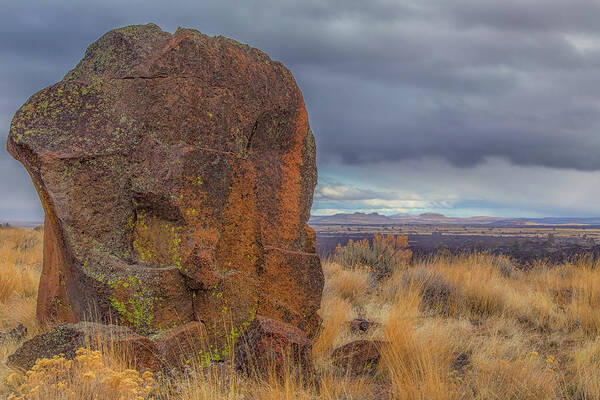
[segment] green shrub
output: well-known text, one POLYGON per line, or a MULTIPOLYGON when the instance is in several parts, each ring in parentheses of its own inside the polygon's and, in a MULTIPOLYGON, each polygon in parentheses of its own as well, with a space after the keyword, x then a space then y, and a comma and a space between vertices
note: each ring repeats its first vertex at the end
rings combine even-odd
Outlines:
POLYGON ((380 280, 390 275, 397 266, 405 263, 412 258, 412 253, 408 246, 408 239, 406 235, 382 235, 376 234, 371 242, 367 239, 356 241, 350 240, 346 246, 337 246, 333 256, 334 260, 345 268, 368 267, 371 271, 376 279, 380 280))

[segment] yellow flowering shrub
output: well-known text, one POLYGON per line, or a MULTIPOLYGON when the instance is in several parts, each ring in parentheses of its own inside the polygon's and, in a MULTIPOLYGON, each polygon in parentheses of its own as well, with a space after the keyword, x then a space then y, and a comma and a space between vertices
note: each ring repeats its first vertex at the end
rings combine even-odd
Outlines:
POLYGON ((123 400, 145 400, 155 389, 155 380, 152 372, 148 371, 141 374, 136 370, 111 368, 107 363, 101 352, 87 349, 78 349, 74 360, 67 360, 63 355, 55 356, 51 359, 44 358, 37 360, 35 364, 25 375, 14 373, 8 377, 7 382, 13 388, 12 393, 8 396, 8 400, 28 400, 57 399, 79 400, 84 398, 97 399, 99 394, 104 398, 123 400))

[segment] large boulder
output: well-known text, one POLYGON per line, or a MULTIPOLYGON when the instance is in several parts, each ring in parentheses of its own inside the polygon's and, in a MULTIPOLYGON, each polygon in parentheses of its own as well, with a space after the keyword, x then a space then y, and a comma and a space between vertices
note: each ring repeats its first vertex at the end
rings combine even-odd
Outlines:
POLYGON ((315 234, 307 225, 316 180, 315 147, 302 95, 288 69, 259 50, 223 37, 210 37, 190 29, 179 29, 172 35, 151 24, 111 30, 90 46, 79 64, 61 81, 33 95, 13 116, 7 150, 25 165, 38 192, 45 212, 44 263, 38 302, 38 318, 43 323, 74 322, 88 319, 119 322, 142 334, 150 334, 194 321, 202 321, 211 336, 220 337, 240 330, 257 313, 287 322, 311 334, 316 332, 323 281, 321 265, 315 251, 315 234))

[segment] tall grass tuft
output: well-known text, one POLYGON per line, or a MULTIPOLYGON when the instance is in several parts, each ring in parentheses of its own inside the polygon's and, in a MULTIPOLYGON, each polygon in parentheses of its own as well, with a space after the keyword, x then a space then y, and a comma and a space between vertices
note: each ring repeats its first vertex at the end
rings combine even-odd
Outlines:
POLYGON ((36 296, 42 260, 41 248, 42 242, 42 232, 13 228, 9 228, 0 230, 0 303, 5 303, 14 296, 22 298, 36 296))
POLYGON ((422 399, 449 399, 453 397, 450 387, 450 375, 451 351, 448 343, 438 342, 418 333, 417 328, 420 315, 419 308, 421 299, 420 288, 413 286, 409 286, 406 291, 400 292, 391 308, 385 329, 385 340, 389 343, 384 348, 382 359, 382 371, 389 376, 392 387, 391 394, 393 399, 403 400, 422 399))

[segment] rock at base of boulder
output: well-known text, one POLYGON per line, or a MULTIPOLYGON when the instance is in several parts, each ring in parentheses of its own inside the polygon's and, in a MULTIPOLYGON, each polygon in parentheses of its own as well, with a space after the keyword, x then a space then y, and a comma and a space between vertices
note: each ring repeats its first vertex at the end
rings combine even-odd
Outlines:
POLYGON ((289 324, 263 317, 258 315, 244 333, 240 336, 235 345, 234 356, 236 370, 251 376, 260 377, 271 376, 282 377, 288 375, 300 374, 304 379, 314 376, 314 369, 312 361, 312 344, 303 331, 289 324))
POLYGON ((43 334, 37 336, 27 341, 8 358, 7 366, 17 369, 28 370, 32 368, 37 360, 41 358, 49 358, 62 354, 68 359, 73 359, 78 349, 84 347, 95 349, 115 350, 121 355, 125 355, 132 364, 137 368, 157 369, 161 364, 160 354, 156 345, 150 339, 136 334, 127 328, 121 326, 92 323, 62 324, 43 334))
POLYGON ((373 373, 376 369, 381 358, 382 348, 388 343, 383 341, 358 340, 346 344, 334 350, 332 354, 335 365, 343 369, 347 374, 356 375, 367 373, 373 373))
POLYGON ((192 364, 198 364, 202 362, 204 354, 208 354, 207 350, 209 346, 207 342, 207 331, 203 322, 191 322, 187 324, 166 332, 162 335, 154 339, 154 341, 163 357, 166 368, 170 369, 177 368, 192 364))

